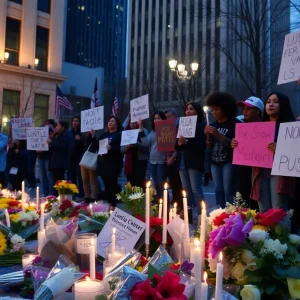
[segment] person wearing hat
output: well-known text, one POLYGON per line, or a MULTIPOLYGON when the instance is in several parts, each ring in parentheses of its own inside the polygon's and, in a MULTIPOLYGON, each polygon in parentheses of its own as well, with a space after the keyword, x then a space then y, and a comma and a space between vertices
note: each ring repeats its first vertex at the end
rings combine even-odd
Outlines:
MULTIPOLYGON (((250 198, 251 190, 252 171, 252 167, 248 166, 237 166, 237 178, 238 190, 241 194, 243 198, 251 209, 255 209, 258 210, 258 206, 257 201, 255 201, 250 198)), ((257 122, 261 121, 264 109, 264 105, 261 99, 255 96, 251 96, 244 101, 239 101, 238 106, 242 108, 244 118, 244 122, 248 123, 249 122, 257 122)), ((238 143, 234 138, 231 144, 232 148, 237 147, 238 143)))

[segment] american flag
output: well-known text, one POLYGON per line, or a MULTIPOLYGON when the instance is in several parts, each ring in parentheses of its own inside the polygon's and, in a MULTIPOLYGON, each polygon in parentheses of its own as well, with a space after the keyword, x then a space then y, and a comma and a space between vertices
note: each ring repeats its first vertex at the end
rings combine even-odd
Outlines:
POLYGON ((61 106, 64 107, 69 110, 72 110, 73 108, 71 104, 64 94, 63 93, 61 89, 57 86, 56 87, 56 93, 55 110, 55 116, 58 118, 60 115, 60 108, 61 106))
POLYGON ((97 81, 97 77, 95 81, 94 89, 91 99, 91 108, 94 108, 100 106, 100 104, 98 94, 97 81))
POLYGON ((112 111, 111 115, 114 116, 116 116, 118 112, 118 100, 117 96, 115 96, 114 101, 112 107, 112 111))

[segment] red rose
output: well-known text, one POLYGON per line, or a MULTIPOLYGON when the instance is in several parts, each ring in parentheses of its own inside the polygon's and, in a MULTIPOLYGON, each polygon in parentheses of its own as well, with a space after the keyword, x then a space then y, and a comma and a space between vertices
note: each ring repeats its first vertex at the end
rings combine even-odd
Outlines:
POLYGON ((179 270, 179 269, 181 265, 179 264, 173 264, 169 266, 170 269, 175 271, 179 270))
POLYGON ((279 209, 272 208, 271 210, 270 208, 267 212, 263 213, 259 213, 255 216, 258 220, 258 224, 261 225, 266 226, 270 226, 278 224, 286 215, 286 213, 283 209, 279 209))
POLYGON ((224 212, 222 213, 213 220, 213 224, 216 226, 219 226, 224 224, 224 220, 230 216, 232 214, 226 214, 228 213, 224 212))
POLYGON ((64 212, 65 210, 69 208, 73 208, 73 205, 71 201, 69 200, 64 200, 60 206, 59 207, 60 211, 64 212))
POLYGON ((19 201, 13 200, 8 202, 9 207, 18 207, 19 203, 19 201))

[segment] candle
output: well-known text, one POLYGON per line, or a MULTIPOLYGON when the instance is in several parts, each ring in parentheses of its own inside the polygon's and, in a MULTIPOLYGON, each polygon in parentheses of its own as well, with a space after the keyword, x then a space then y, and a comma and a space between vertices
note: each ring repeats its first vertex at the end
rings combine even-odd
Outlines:
POLYGON ((93 300, 100 294, 103 289, 103 286, 100 281, 96 280, 92 280, 88 277, 86 277, 86 279, 74 282, 74 300, 93 300))
POLYGON ((111 241, 111 253, 114 254, 116 250, 116 228, 113 228, 112 236, 111 241))
POLYGON ((216 281, 215 298, 215 300, 222 300, 223 298, 222 283, 223 285, 223 272, 222 255, 222 251, 219 256, 219 263, 217 264, 216 281))
POLYGON ((200 299, 203 300, 207 300, 208 298, 208 291, 207 276, 207 272, 204 272, 203 278, 203 282, 201 284, 201 295, 200 299))
POLYGON ((200 243, 198 239, 195 239, 194 244, 194 272, 196 281, 195 290, 195 299, 203 299, 200 297, 201 291, 201 279, 202 269, 201 256, 202 256, 201 252, 200 243))
POLYGON ((177 204, 175 201, 173 210, 174 214, 174 217, 176 217, 177 213, 177 204))
POLYGON ((208 113, 209 109, 206 105, 205 107, 204 105, 203 110, 205 112, 206 116, 207 125, 209 125, 209 118, 208 113))
POLYGON ((168 185, 169 184, 165 183, 164 188, 163 209, 163 229, 162 244, 166 244, 167 240, 167 218, 168 200, 168 185))
POLYGON ((95 279, 96 277, 96 264, 95 260, 96 256, 95 250, 94 239, 92 239, 91 242, 91 246, 89 250, 90 250, 89 253, 90 269, 90 275, 91 279, 95 279))
POLYGON ((110 210, 110 217, 112 215, 113 211, 114 210, 110 210))
POLYGON ((159 207, 158 218, 160 218, 161 220, 162 216, 162 204, 163 202, 161 198, 160 200, 159 207))
POLYGON ((37 187, 36 190, 36 209, 40 208, 39 207, 39 187, 37 187))
POLYGON ((34 254, 24 254, 22 257, 22 267, 23 269, 33 261, 38 255, 34 254))
POLYGON ((40 206, 40 230, 44 230, 44 211, 45 203, 42 203, 40 206))
POLYGON ((150 244, 150 190, 151 182, 149 181, 146 186, 146 195, 145 212, 145 221, 146 225, 145 232, 145 244, 148 245, 150 244))
POLYGON ((26 182, 22 181, 22 192, 21 190, 22 195, 21 193, 22 208, 23 212, 25 209, 25 183, 26 182))
POLYGON ((106 260, 103 262, 103 277, 105 276, 112 270, 113 266, 110 261, 106 260))
POLYGON ((89 204, 90 213, 92 214, 93 212, 92 208, 92 204, 89 204))
POLYGON ((38 251, 39 255, 40 255, 43 248, 47 241, 45 233, 45 229, 41 230, 42 229, 38 230, 38 251))
POLYGON ((187 202, 186 193, 187 192, 183 191, 183 202, 184 218, 184 225, 185 223, 184 232, 184 238, 187 239, 189 238, 189 228, 188 211, 187 202))
POLYGON ((170 209, 169 216, 169 222, 171 222, 173 218, 173 209, 170 209))
POLYGON ((201 256, 202 265, 204 265, 205 246, 206 228, 206 210, 205 201, 202 201, 201 221, 200 238, 200 242, 201 250, 202 258, 201 256))
POLYGON ((6 225, 9 229, 11 226, 10 221, 9 214, 7 209, 5 209, 5 217, 6 221, 6 225))

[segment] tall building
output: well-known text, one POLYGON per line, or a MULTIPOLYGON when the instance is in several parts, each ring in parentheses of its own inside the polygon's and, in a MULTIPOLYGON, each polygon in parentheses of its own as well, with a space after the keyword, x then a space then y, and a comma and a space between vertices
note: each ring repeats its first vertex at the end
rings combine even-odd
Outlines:
POLYGON ((105 76, 105 85, 112 87, 125 78, 126 50, 127 7, 127 0, 69 0, 67 10, 66 42, 65 57, 65 61, 71 63, 91 68, 100 67, 104 68, 105 76))
POLYGON ((56 83, 60 83, 66 78, 61 75, 62 71, 62 56, 64 8, 64 0, 16 0, 12 1, 4 0, 0 0, 0 108, 3 130, 8 131, 10 118, 18 116, 34 116, 34 125, 40 125, 46 118, 54 116, 56 89, 56 83))

